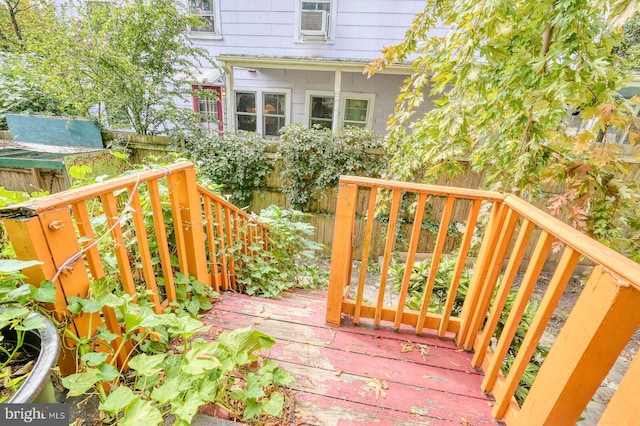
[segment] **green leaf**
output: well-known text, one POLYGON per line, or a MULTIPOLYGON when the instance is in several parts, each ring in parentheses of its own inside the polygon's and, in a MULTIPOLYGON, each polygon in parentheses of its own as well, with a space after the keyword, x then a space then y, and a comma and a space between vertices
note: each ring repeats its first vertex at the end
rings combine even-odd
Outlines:
POLYGON ((27 261, 8 259, 0 259, 0 274, 13 274, 19 272, 23 269, 42 264, 44 263, 40 261, 27 261))
POLYGON ((120 373, 117 368, 109 364, 101 364, 97 366, 98 370, 102 373, 102 380, 110 382, 116 379, 116 378, 120 376, 120 373))
MULTIPOLYGON (((159 387, 154 388, 151 393, 151 398, 157 401, 161 404, 166 404, 176 398, 181 392, 185 390, 183 384, 185 381, 182 377, 177 378, 168 380, 159 387)), ((187 383, 191 383, 188 380, 187 383)))
POLYGON ((263 401, 262 410, 266 413, 273 416, 277 416, 281 415, 284 403, 284 396, 279 392, 273 392, 268 400, 263 401))
POLYGON ((133 400, 130 404, 126 406, 121 424, 129 426, 154 425, 162 424, 163 420, 161 412, 149 401, 144 401, 138 398, 133 400))
POLYGON ((185 357, 185 362, 182 368, 183 371, 189 374, 197 375, 217 368, 222 365, 215 355, 215 351, 218 346, 216 342, 200 342, 195 344, 190 348, 185 357))
POLYGON ((189 335, 204 331, 210 327, 204 325, 202 322, 190 317, 184 316, 176 318, 176 323, 171 325, 168 329, 169 333, 180 335, 189 335))
POLYGON ((223 332, 218 338, 218 342, 220 346, 227 350, 238 364, 243 365, 257 358, 251 354, 256 350, 269 349, 275 344, 275 339, 261 332, 251 329, 250 326, 245 328, 237 329, 231 332, 223 332))
POLYGON ((98 408, 101 410, 114 413, 117 413, 122 410, 133 401, 138 398, 129 387, 125 386, 120 386, 111 392, 110 392, 107 398, 104 402, 100 404, 98 408))
POLYGON ((91 367, 94 367, 105 362, 108 357, 108 354, 104 352, 90 352, 81 356, 81 360, 91 367))
POLYGON ((186 395, 184 399, 178 403, 173 403, 173 413, 180 419, 185 421, 190 424, 194 415, 197 413, 199 408, 203 403, 212 398, 208 398, 196 391, 189 391, 186 395))
POLYGON ((250 399, 245 402, 245 408, 242 420, 247 421, 252 419, 257 418, 261 415, 262 407, 262 403, 259 403, 254 400, 250 399))
POLYGON ((167 355, 163 354, 150 355, 144 354, 139 354, 132 358, 129 362, 129 367, 137 372, 138 375, 145 376, 150 376, 155 375, 162 370, 162 363, 165 359, 167 355))
POLYGON ((102 374, 97 368, 88 368, 85 372, 73 374, 63 378, 62 383, 65 388, 69 389, 68 396, 76 396, 84 394, 96 384, 102 380, 102 374))
POLYGON ((43 281, 39 288, 34 286, 31 289, 31 294, 34 299, 39 302, 46 303, 56 303, 56 288, 54 284, 50 281, 43 281))

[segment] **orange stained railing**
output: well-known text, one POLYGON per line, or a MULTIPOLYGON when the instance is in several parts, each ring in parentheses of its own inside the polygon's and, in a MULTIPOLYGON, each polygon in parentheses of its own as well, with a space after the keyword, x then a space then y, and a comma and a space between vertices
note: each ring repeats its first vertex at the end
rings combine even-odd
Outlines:
MULTIPOLYGON (((418 334, 428 330, 440 336, 453 336, 462 348, 475 351, 472 364, 484 372, 482 391, 493 393, 496 401, 491 414, 509 424, 575 424, 640 323, 640 265, 588 237, 515 196, 483 191, 345 176, 340 179, 327 308, 327 323, 340 324, 342 315, 350 315, 356 324, 368 318, 376 327, 386 320, 397 330, 403 325, 412 327, 418 334), (558 335, 548 338, 550 348, 523 402, 514 398, 556 307, 581 258, 591 262, 592 268, 581 294, 558 335), (406 265, 413 265, 419 240, 424 237, 424 224, 435 217, 439 224, 421 304, 410 309, 404 305, 410 296, 412 268, 406 267, 400 283, 390 297, 389 270, 398 251, 406 251, 406 265), (368 304, 364 299, 365 289, 369 283, 367 265, 372 238, 386 238, 376 296, 368 304), (438 267, 445 257, 455 260, 446 297, 433 293, 438 267), (521 323, 536 287, 545 291, 528 326, 523 328, 521 323), (375 236, 372 232, 376 211, 388 211, 387 235, 375 236), (398 238, 399 222, 408 212, 413 220, 407 239, 398 238), (363 247, 353 247, 355 226, 365 226, 363 247), (443 252, 447 238, 456 238, 458 248, 449 254, 443 252), (549 283, 541 287, 540 278, 544 266, 552 271, 549 283), (461 276, 471 269, 472 273, 467 289, 460 289, 461 276), (362 261, 359 271, 351 271, 356 251, 362 261), (463 217, 466 212, 466 220, 453 224, 451 217, 463 217), (521 343, 514 348, 514 338, 518 333, 521 343), (460 231, 452 237, 451 226, 460 231), (453 309, 455 303, 461 304, 457 310, 453 309)), ((640 405, 636 400, 640 387, 640 362, 636 357, 601 417, 600 424, 633 424, 640 416, 640 405)))
MULTIPOLYGON (((179 272, 219 289, 235 288, 233 252, 249 254, 256 244, 266 244, 266 228, 252 221, 250 217, 221 198, 197 185, 194 167, 192 163, 181 163, 148 171, 134 172, 126 176, 29 201, 3 209, 0 214, 18 258, 43 261, 42 265, 24 270, 30 282, 38 286, 43 280, 51 280, 57 287, 56 303, 49 307, 61 318, 67 315, 67 296, 88 297, 92 281, 106 277, 135 298, 148 297, 156 312, 161 312, 177 300, 175 273, 179 272)), ((82 314, 72 319, 76 335, 83 337, 91 336, 99 325, 104 325, 113 333, 120 335, 120 328, 113 308, 105 307, 100 314, 82 314)), ((75 372, 75 359, 71 350, 61 357, 60 366, 64 375, 75 372)), ((128 354, 127 350, 118 353, 120 365, 125 365, 128 354)))

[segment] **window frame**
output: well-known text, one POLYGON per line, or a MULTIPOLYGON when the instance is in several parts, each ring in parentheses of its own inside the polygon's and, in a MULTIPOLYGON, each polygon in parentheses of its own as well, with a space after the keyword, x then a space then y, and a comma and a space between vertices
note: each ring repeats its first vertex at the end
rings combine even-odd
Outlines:
MULTIPOLYGON (((222 87, 221 86, 205 85, 192 85, 192 94, 193 108, 195 112, 201 112, 200 109, 199 97, 197 95, 198 91, 210 90, 215 91, 217 95, 217 99, 215 100, 217 125, 213 121, 199 122, 198 125, 201 126, 206 122, 206 128, 210 130, 215 128, 216 126, 218 131, 222 132, 223 130, 222 87)), ((205 101, 213 101, 213 99, 205 99, 205 101)), ((204 115, 210 116, 207 111, 204 115)))
POLYGON ((295 14, 294 37, 295 42, 302 43, 325 43, 332 44, 335 40, 337 15, 337 4, 338 0, 317 0, 318 2, 329 3, 330 10, 328 15, 329 23, 326 36, 324 39, 320 36, 303 36, 301 26, 302 2, 314 2, 314 0, 295 0, 295 14))
POLYGON ((238 124, 237 97, 238 93, 254 93, 256 101, 256 111, 254 114, 242 112, 240 115, 254 115, 256 118, 256 133, 265 138, 271 139, 280 137, 277 135, 265 135, 265 117, 281 117, 283 115, 265 114, 265 95, 269 94, 280 95, 284 95, 284 112, 285 126, 291 123, 291 89, 285 88, 236 87, 233 91, 233 122, 235 126, 235 131, 240 130, 238 124))
MULTIPOLYGON (((376 95, 371 93, 340 92, 340 101, 339 110, 340 114, 336 128, 340 128, 345 127, 345 122, 346 104, 347 100, 367 100, 367 116, 365 122, 365 128, 371 129, 373 124, 373 117, 375 105, 375 99, 376 95)), ((335 92, 331 91, 325 91, 307 90, 305 93, 305 110, 304 123, 307 128, 311 128, 311 97, 333 97, 335 100, 335 92)), ((331 123, 333 129, 333 116, 331 123)), ((335 102, 334 104, 334 113, 335 111, 335 102)))
MULTIPOLYGON (((220 14, 220 0, 209 0, 212 1, 212 14, 214 25, 214 32, 206 31, 195 31, 193 27, 189 28, 188 36, 191 38, 214 39, 222 39, 221 23, 220 14)), ((186 6, 189 14, 194 15, 198 15, 192 11, 190 4, 191 0, 187 0, 186 6)))

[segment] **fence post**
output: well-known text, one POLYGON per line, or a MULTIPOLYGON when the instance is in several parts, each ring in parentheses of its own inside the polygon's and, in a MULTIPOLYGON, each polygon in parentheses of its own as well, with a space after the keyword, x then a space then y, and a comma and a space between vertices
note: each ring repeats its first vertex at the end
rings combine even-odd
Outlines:
MULTIPOLYGON (((211 280, 208 272, 206 255, 205 240, 202 218, 202 209, 197 184, 194 166, 167 177, 172 197, 176 197, 179 212, 174 212, 174 217, 180 218, 180 223, 173 224, 182 228, 184 251, 178 251, 185 257, 179 264, 187 266, 186 275, 192 275, 198 280, 211 285, 211 280)), ((175 241, 180 245, 180 241, 175 241)))
POLYGON ((640 303, 640 291, 625 281, 614 276, 600 266, 596 266, 583 291, 540 370, 518 416, 518 422, 526 425, 574 424, 577 420, 622 350, 635 331, 640 321, 640 312, 637 308, 640 303))
POLYGON ((341 182, 339 186, 334 230, 327 304, 326 323, 340 325, 341 321, 341 311, 345 288, 349 285, 350 279, 351 264, 353 255, 353 245, 357 194, 358 188, 356 184, 346 184, 341 182))
POLYGON ((599 421, 599 425, 614 425, 630 424, 640 418, 640 404, 638 404, 638 395, 640 395, 640 357, 636 356, 620 383, 618 388, 609 402, 599 421))

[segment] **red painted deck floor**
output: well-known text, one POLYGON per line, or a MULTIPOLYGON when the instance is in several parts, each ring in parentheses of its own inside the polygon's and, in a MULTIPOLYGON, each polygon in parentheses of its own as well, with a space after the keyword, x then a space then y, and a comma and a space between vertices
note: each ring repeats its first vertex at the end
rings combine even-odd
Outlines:
POLYGON ((256 329, 269 334, 278 340, 269 355, 297 379, 292 385, 297 411, 309 425, 472 425, 497 424, 490 416, 492 399, 480 391, 482 375, 470 367, 471 354, 459 351, 452 341, 427 335, 418 336, 411 330, 394 331, 389 328, 376 329, 366 325, 355 326, 346 320, 340 328, 324 325, 326 292, 297 290, 289 293, 277 300, 269 300, 228 293, 222 295, 221 299, 203 320, 214 330, 230 330, 251 325, 256 329))

